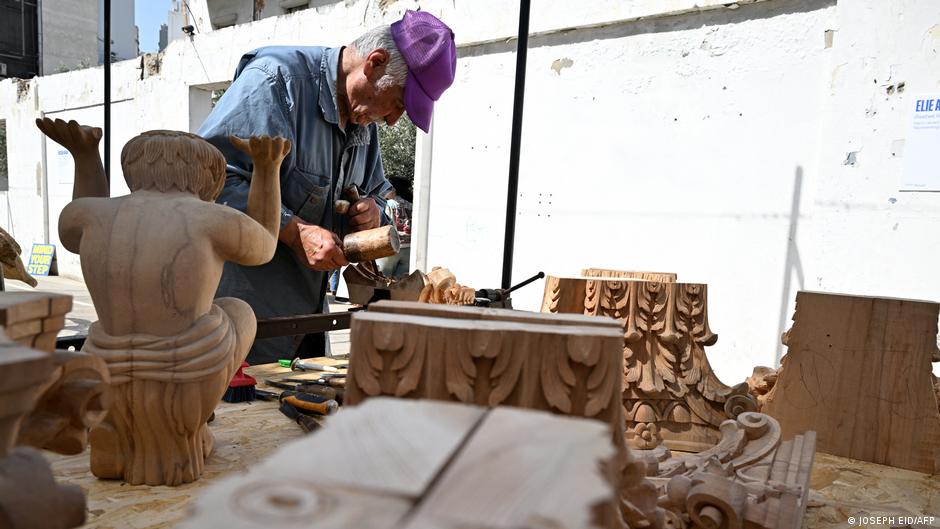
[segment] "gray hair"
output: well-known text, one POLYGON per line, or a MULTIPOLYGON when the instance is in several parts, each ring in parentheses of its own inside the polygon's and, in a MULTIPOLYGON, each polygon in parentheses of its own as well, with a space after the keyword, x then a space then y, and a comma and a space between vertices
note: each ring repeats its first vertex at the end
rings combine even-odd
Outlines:
POLYGON ((391 32, 389 25, 383 25, 372 29, 358 38, 350 45, 356 49, 357 57, 363 59, 375 49, 383 49, 389 54, 389 60, 385 69, 385 75, 377 81, 376 88, 380 91, 396 86, 404 86, 408 71, 407 65, 398 49, 391 32))

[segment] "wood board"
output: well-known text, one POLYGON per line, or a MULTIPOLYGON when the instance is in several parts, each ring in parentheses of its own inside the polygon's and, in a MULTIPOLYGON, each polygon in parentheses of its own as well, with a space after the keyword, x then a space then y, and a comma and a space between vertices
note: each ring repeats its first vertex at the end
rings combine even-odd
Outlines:
POLYGON ((510 408, 489 409, 447 402, 377 398, 337 415, 326 428, 314 435, 289 444, 246 474, 225 480, 203 493, 194 506, 193 515, 179 529, 207 528, 245 529, 309 527, 390 528, 522 527, 536 520, 548 527, 595 527, 595 512, 615 508, 615 491, 599 468, 616 457, 607 426, 598 422, 510 408), (323 453, 360 470, 337 473, 322 466, 323 453), (534 444, 519 445, 519 434, 535 437, 534 444))
POLYGON ((940 420, 931 371, 931 360, 937 353, 937 324, 940 304, 920 301, 830 294, 800 291, 797 296, 793 327, 783 335, 788 348, 776 383, 767 395, 763 411, 780 420, 784 436, 807 430, 817 430, 819 451, 933 474, 940 472, 940 420))

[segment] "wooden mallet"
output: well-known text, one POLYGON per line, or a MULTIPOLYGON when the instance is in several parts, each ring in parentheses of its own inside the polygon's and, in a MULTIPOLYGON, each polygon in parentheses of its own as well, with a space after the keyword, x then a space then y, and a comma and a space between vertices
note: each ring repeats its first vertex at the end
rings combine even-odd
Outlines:
MULTIPOLYGON (((349 262, 354 263, 373 260, 394 255, 400 251, 400 239, 396 227, 389 225, 346 235, 343 240, 343 249, 345 257, 349 262)), ((360 199, 358 188, 354 185, 344 187, 342 194, 343 199, 337 200, 334 205, 335 211, 341 214, 347 214, 351 205, 360 199)))

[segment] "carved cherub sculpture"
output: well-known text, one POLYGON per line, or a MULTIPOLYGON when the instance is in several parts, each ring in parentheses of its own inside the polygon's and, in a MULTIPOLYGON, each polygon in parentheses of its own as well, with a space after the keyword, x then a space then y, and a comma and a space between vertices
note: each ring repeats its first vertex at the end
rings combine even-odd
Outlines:
POLYGON ((280 211, 279 167, 292 145, 283 138, 257 137, 245 140, 231 136, 233 144, 252 158, 254 165, 246 214, 214 202, 225 181, 225 159, 215 147, 193 134, 171 131, 148 131, 130 140, 122 150, 121 163, 131 194, 108 199, 108 185, 97 149, 102 130, 60 120, 42 119, 36 123, 45 134, 68 149, 75 159, 75 183, 72 202, 62 211, 59 222, 60 241, 67 250, 80 254, 83 274, 100 320, 91 325, 84 349, 109 363, 113 403, 105 422, 91 431, 91 471, 100 478, 121 478, 132 484, 176 485, 197 480, 214 443, 206 422, 254 340, 257 320, 248 304, 235 298, 213 299, 225 261, 258 266, 272 259, 276 248, 280 211))

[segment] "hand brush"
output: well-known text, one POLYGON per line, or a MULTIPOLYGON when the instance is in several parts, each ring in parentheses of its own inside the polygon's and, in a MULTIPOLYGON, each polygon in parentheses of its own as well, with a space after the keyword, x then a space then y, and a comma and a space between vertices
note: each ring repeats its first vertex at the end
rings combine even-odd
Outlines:
POLYGON ((256 399, 256 380, 252 377, 243 373, 243 369, 250 366, 247 362, 242 362, 241 366, 239 367, 230 383, 228 388, 221 400, 232 403, 252 401, 256 399))

